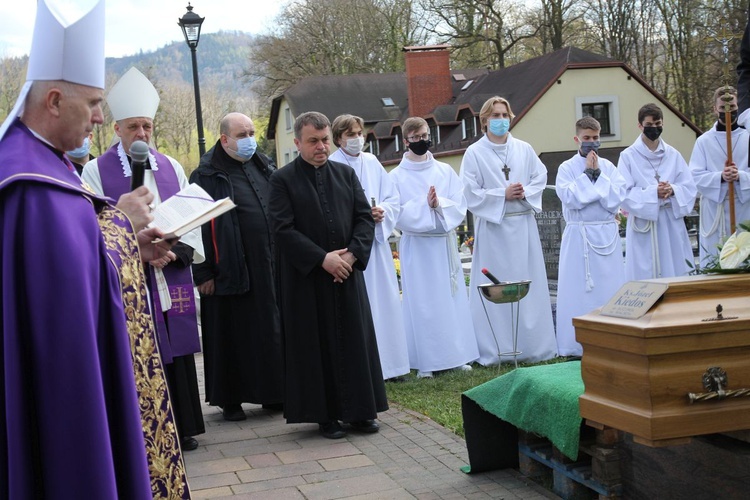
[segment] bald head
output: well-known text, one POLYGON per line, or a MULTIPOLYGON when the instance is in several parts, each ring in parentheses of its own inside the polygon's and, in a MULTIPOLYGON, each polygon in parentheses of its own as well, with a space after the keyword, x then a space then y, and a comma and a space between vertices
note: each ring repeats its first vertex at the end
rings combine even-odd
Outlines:
POLYGON ((252 124, 252 120, 248 116, 238 112, 233 112, 229 113, 222 118, 220 124, 220 133, 223 135, 229 135, 231 126, 238 123, 248 123, 252 124))
POLYGON ((94 125, 103 123, 103 114, 101 106, 103 99, 103 90, 96 88, 63 81, 34 81, 28 95, 27 95, 21 120, 27 126, 43 137, 58 150, 63 151, 73 150, 81 146, 84 140, 93 130, 94 125))
POLYGON ((221 136, 220 141, 223 148, 229 156, 238 161, 247 161, 238 155, 238 150, 237 141, 247 137, 255 137, 255 128, 251 119, 242 113, 234 112, 226 115, 220 122, 220 130, 221 136))

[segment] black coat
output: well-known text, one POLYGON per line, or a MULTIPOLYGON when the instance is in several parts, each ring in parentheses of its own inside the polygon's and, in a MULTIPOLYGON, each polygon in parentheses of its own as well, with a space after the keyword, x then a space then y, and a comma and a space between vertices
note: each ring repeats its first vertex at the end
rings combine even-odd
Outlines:
MULTIPOLYGON (((201 226, 206 260, 200 264, 193 265, 194 282, 199 285, 211 279, 215 279, 215 295, 233 295, 247 292, 251 286, 237 213, 234 209, 201 226)), ((237 200, 226 170, 226 163, 234 161, 224 151, 219 142, 201 157, 199 167, 190 175, 190 182, 198 184, 215 200, 228 197, 238 205, 241 201, 237 200)), ((276 167, 272 160, 257 151, 248 162, 262 170, 274 171, 276 167)), ((273 242, 270 233, 259 236, 258 247, 259 251, 268 252, 268 260, 272 260, 273 242)), ((268 217, 267 205, 256 199, 251 202, 259 204, 267 221, 268 217)))
POLYGON ((288 422, 322 422, 337 419, 349 422, 376 418, 377 412, 387 410, 387 403, 370 308, 366 292, 363 272, 368 260, 374 236, 374 225, 369 204, 353 169, 340 163, 328 162, 318 169, 299 158, 271 175, 270 208, 272 225, 277 245, 277 263, 285 372, 285 416, 288 422), (333 277, 320 266, 327 252, 347 247, 358 258, 353 271, 343 283, 334 283, 333 277))
POLYGON ((276 301, 274 271, 274 246, 269 220, 268 203, 269 175, 276 168, 266 156, 256 153, 245 163, 232 159, 218 143, 201 158, 201 165, 192 174, 190 180, 200 185, 215 199, 229 197, 236 203, 236 208, 202 226, 206 262, 192 266, 197 285, 214 278, 215 294, 201 297, 201 314, 205 368, 206 399, 211 404, 220 406, 242 403, 278 403, 282 401, 282 359, 279 315, 276 301))

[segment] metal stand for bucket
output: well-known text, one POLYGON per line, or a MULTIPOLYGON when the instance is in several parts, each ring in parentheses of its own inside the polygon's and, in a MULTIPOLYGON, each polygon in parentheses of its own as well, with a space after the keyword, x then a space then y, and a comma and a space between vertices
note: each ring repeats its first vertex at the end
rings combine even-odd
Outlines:
POLYGON ((523 353, 517 348, 518 336, 518 330, 520 310, 520 300, 527 295, 531 281, 529 280, 523 280, 521 281, 483 284, 477 286, 479 292, 486 300, 496 304, 510 304, 511 314, 512 351, 506 352, 500 352, 499 345, 491 320, 483 300, 482 303, 495 342, 499 357, 506 356, 513 356, 515 368, 518 368, 517 356, 523 353))

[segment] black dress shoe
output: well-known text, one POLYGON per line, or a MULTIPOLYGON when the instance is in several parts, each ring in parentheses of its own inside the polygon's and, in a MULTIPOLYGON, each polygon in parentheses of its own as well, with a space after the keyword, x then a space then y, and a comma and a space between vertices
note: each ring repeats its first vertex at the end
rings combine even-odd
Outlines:
POLYGON ((284 405, 283 407, 283 403, 278 402, 280 403, 270 403, 262 404, 262 408, 267 410, 276 411, 283 411, 284 405))
POLYGON ((338 439, 342 438, 346 436, 346 432, 342 428, 338 421, 334 420, 329 422, 319 424, 319 430, 321 435, 329 439, 338 439))
POLYGON ((197 449, 199 445, 198 441, 193 437, 189 436, 181 439, 181 446, 182 450, 187 451, 191 451, 197 449))
POLYGON ((231 421, 239 421, 244 420, 247 418, 240 404, 231 404, 223 406, 222 412, 224 420, 231 421))
POLYGON ((364 420, 360 421, 352 422, 349 424, 353 430, 366 433, 375 433, 379 431, 379 424, 374 420, 364 420))

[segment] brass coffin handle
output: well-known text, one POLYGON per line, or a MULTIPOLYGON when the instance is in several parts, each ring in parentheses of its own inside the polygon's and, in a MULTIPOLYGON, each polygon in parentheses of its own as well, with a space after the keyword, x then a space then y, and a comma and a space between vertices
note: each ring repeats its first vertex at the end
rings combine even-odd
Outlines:
POLYGON ((701 393, 687 393, 690 404, 701 401, 718 400, 737 397, 750 397, 750 389, 742 388, 743 389, 726 390, 725 388, 728 382, 727 372, 720 367, 709 367, 702 377, 702 383, 707 392, 701 393))

